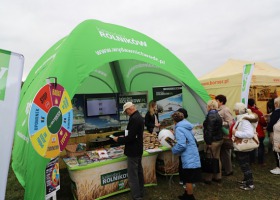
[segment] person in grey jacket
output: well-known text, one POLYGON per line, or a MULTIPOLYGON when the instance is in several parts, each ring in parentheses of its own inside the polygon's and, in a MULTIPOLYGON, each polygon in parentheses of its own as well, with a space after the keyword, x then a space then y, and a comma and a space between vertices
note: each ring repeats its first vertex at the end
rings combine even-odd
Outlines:
POLYGON ((193 133, 192 134, 193 125, 185 119, 183 113, 177 111, 172 114, 172 118, 174 122, 175 126, 175 138, 177 142, 172 148, 172 153, 181 156, 182 165, 183 171, 183 180, 186 184, 186 188, 184 194, 181 196, 179 196, 179 199, 184 200, 194 200, 193 191, 193 183, 200 182, 201 180, 201 166, 199 153, 193 133))

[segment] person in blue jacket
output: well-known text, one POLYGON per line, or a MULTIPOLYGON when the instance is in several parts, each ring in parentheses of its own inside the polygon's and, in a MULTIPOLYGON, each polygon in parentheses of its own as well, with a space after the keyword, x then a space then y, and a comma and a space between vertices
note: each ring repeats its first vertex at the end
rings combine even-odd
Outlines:
POLYGON ((183 179, 186 184, 186 188, 184 193, 182 196, 178 196, 179 199, 184 200, 194 200, 195 198, 193 194, 193 183, 200 182, 202 178, 201 173, 201 166, 199 153, 194 136, 192 131, 193 125, 185 119, 183 113, 176 111, 171 116, 174 122, 175 126, 175 138, 177 142, 172 148, 172 153, 176 155, 180 155, 181 157, 183 172, 183 179))

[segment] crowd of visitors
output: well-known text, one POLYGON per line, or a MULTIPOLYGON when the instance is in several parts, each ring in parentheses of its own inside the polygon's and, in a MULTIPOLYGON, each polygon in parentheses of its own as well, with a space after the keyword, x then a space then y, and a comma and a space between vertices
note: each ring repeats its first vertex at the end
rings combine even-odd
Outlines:
MULTIPOLYGON (((212 156, 219 161, 219 171, 216 173, 203 173, 201 163, 201 158, 198 146, 192 130, 194 126, 187 120, 188 114, 187 109, 181 108, 170 115, 174 123, 173 130, 176 142, 172 149, 172 153, 179 156, 179 170, 180 184, 184 184, 184 193, 177 198, 184 200, 195 199, 193 185, 198 182, 203 182, 206 186, 215 182, 221 185, 222 181, 222 176, 231 176, 234 174, 232 164, 233 155, 236 157, 243 175, 243 179, 238 181, 239 188, 246 191, 255 189, 253 174, 251 166, 256 160, 260 166, 265 165, 265 153, 264 140, 267 132, 270 137, 270 144, 272 147, 275 158, 276 167, 269 171, 273 174, 280 175, 280 120, 278 124, 280 117, 280 97, 268 102, 267 107, 268 114, 264 115, 258 108, 254 99, 248 99, 248 106, 238 101, 234 106, 233 115, 231 111, 226 105, 227 99, 225 95, 219 94, 214 99, 207 102, 207 113, 203 122, 204 152, 209 159, 212 156), (246 140, 254 137, 255 133, 258 140, 258 148, 248 151, 235 148, 238 141, 246 140)), ((125 144, 125 154, 128 158, 128 179, 133 199, 144 199, 144 187, 142 162, 142 152, 143 146, 142 142, 144 125, 150 133, 154 132, 158 133, 160 130, 160 124, 157 109, 156 101, 152 100, 149 104, 145 118, 143 119, 132 102, 127 102, 124 106, 123 112, 130 116, 127 128, 128 134, 124 137, 115 137, 114 140, 119 143, 125 144)))

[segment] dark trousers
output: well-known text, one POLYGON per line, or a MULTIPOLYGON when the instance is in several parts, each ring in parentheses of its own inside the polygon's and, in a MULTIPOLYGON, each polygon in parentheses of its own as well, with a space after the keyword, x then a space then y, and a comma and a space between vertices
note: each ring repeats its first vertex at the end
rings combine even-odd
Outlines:
POLYGON ((183 181, 183 169, 182 165, 181 156, 179 156, 179 180, 181 183, 182 181, 185 186, 185 183, 183 181))
POLYGON ((258 152, 258 164, 262 164, 264 163, 264 159, 265 149, 263 141, 264 141, 264 138, 259 138, 259 147, 256 149, 250 152, 250 163, 254 163, 255 162, 256 152, 257 150, 258 152))
POLYGON ((241 170, 243 173, 244 178, 243 179, 246 183, 247 186, 252 185, 253 185, 253 179, 252 170, 250 168, 250 152, 244 152, 236 151, 237 158, 240 166, 241 170))
POLYGON ((127 157, 127 164, 128 178, 128 182, 130 187, 133 200, 142 200, 144 195, 144 179, 142 163, 142 156, 138 156, 140 157, 127 157))

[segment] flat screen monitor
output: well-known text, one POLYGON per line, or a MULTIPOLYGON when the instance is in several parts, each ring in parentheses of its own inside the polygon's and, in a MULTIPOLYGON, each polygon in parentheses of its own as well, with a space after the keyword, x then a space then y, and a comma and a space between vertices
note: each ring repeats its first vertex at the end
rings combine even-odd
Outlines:
POLYGON ((92 116, 109 115, 117 114, 117 109, 116 98, 114 97, 104 97, 100 98, 87 98, 86 101, 87 111, 87 115, 88 117, 92 116))

